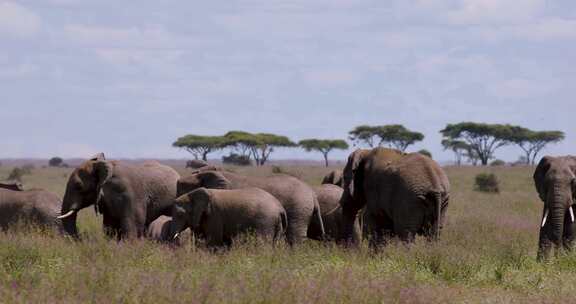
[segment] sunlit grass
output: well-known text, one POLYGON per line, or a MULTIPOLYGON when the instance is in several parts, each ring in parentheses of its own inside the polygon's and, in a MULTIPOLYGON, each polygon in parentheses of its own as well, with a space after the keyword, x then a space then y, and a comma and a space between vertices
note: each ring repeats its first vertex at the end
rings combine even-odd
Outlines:
MULTIPOLYGON (((143 240, 117 243, 106 239, 101 232, 101 218, 95 216, 91 207, 81 212, 80 227, 84 241, 76 242, 45 232, 25 229, 0 235, 0 302, 76 303, 81 302, 110 303, 166 303, 170 302, 207 303, 361 303, 512 303, 573 301, 576 290, 576 254, 563 255, 547 263, 535 262, 539 222, 542 205, 534 191, 530 167, 498 168, 451 168, 446 168, 453 186, 447 224, 439 243, 429 243, 420 239, 411 246, 394 243, 376 253, 363 244, 359 249, 344 249, 334 245, 309 241, 295 248, 289 248, 283 243, 275 247, 253 240, 234 246, 231 250, 215 253, 199 248, 194 248, 188 243, 176 249, 143 240), (474 176, 482 172, 495 173, 500 181, 501 194, 474 192, 474 176)), ((68 169, 35 169, 32 175, 25 177, 25 187, 44 187, 62 195, 68 169)), ((331 168, 313 167, 285 167, 281 169, 316 185, 331 168)), ((270 167, 258 168, 232 168, 242 174, 265 175, 272 171, 270 167)), ((0 177, 7 174, 9 168, 0 168, 0 177)))

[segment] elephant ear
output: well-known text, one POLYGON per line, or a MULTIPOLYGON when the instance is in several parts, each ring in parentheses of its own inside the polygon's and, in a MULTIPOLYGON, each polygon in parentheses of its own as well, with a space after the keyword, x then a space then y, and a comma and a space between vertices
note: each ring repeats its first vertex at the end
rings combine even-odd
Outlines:
POLYGON ((209 191, 205 188, 200 188, 188 194, 192 205, 192 216, 191 221, 192 229, 196 229, 200 227, 203 219, 211 214, 212 210, 212 197, 209 191))
POLYGON ((101 203, 101 199, 103 195, 103 185, 112 177, 113 173, 113 165, 111 162, 104 160, 95 161, 93 165, 95 177, 97 182, 96 188, 97 198, 95 204, 95 210, 97 214, 100 208, 99 204, 101 203))
POLYGON ((199 177, 201 181, 202 186, 211 189, 230 189, 230 181, 219 171, 208 171, 199 173, 199 177))
POLYGON ((544 181, 546 174, 551 167, 551 163, 554 158, 550 156, 544 156, 540 161, 535 170, 533 177, 536 189, 539 195, 540 199, 544 202, 546 201, 546 191, 544 181))
POLYGON ((90 158, 90 161, 103 161, 105 160, 105 156, 104 153, 101 152, 97 154, 90 158))
POLYGON ((343 186, 344 190, 348 192, 352 197, 356 198, 363 195, 362 192, 361 186, 363 183, 363 176, 364 174, 363 169, 364 161, 367 150, 358 149, 351 154, 348 158, 347 163, 343 171, 343 186))

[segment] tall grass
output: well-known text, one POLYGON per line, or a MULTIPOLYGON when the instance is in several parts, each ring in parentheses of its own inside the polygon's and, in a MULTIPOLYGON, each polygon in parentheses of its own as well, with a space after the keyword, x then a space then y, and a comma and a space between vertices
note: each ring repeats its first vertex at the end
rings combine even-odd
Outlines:
MULTIPOLYGON (((364 244, 358 249, 343 249, 331 244, 322 244, 310 241, 292 249, 283 244, 276 247, 249 241, 234 247, 229 251, 216 253, 191 247, 189 243, 175 249, 144 240, 117 243, 106 239, 101 232, 101 219, 89 208, 81 212, 79 222, 84 241, 74 242, 48 232, 26 229, 0 234, 0 303, 72 303, 83 302, 106 303, 312 303, 480 303, 573 302, 576 289, 576 254, 563 255, 547 263, 536 263, 535 259, 542 204, 538 199, 531 180, 532 167, 446 168, 452 184, 452 190, 446 226, 439 242, 429 243, 421 239, 411 246, 394 243, 379 252, 373 252, 364 244), (487 170, 499 176, 501 191, 499 195, 487 194, 474 191, 474 176, 487 170)), ((24 177, 25 186, 44 187, 62 195, 68 171, 64 169, 34 169, 33 174, 24 177)), ((306 182, 318 184, 322 176, 334 168, 310 167, 288 167, 282 169, 300 174, 306 182)), ((235 168, 240 174, 265 175, 272 171, 270 167, 258 168, 235 168)), ((0 168, 1 177, 9 168, 0 168)))

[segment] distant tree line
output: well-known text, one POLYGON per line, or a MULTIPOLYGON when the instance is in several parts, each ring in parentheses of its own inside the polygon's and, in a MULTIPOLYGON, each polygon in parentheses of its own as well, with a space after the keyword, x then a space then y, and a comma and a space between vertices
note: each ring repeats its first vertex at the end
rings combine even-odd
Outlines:
MULTIPOLYGON (((444 136, 441 142, 443 149, 453 151, 457 165, 467 162, 474 165, 478 164, 487 165, 490 160, 495 158, 495 151, 499 148, 509 145, 517 145, 523 152, 522 161, 527 164, 534 164, 539 154, 546 145, 562 141, 566 137, 562 131, 534 131, 523 127, 506 124, 490 124, 470 122, 462 122, 455 124, 449 124, 439 132, 444 136)), ((334 150, 345 150, 349 148, 348 143, 341 139, 321 139, 313 138, 301 140, 297 143, 282 135, 267 133, 252 133, 234 130, 220 136, 210 136, 191 134, 180 137, 173 143, 174 147, 181 148, 189 152, 197 159, 207 160, 207 156, 213 152, 226 149, 230 149, 230 154, 223 157, 223 161, 236 164, 245 165, 253 163, 259 166, 263 165, 268 161, 271 154, 278 148, 290 148, 299 147, 308 152, 318 152, 322 154, 326 166, 329 165, 328 154, 334 150)), ((371 148, 385 146, 404 151, 410 146, 424 139, 424 134, 410 130, 399 124, 390 125, 365 125, 357 126, 348 133, 350 141, 356 146, 366 146, 371 148)), ((422 149, 419 153, 432 157, 429 151, 422 149)))

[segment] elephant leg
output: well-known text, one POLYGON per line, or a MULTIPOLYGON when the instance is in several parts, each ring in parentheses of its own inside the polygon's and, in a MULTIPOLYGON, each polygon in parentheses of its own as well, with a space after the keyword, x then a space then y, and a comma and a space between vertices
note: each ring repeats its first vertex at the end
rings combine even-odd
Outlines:
POLYGON ((117 220, 107 214, 103 214, 103 226, 104 232, 108 238, 112 239, 115 238, 119 238, 120 236, 120 226, 117 220))
POLYGON ((540 231, 538 251, 537 256, 537 260, 540 261, 547 260, 549 257, 553 246, 553 242, 549 239, 548 234, 548 224, 543 227, 541 227, 540 231))
POLYGON ((377 215, 369 211, 364 218, 364 226, 369 234, 370 246, 375 249, 380 246, 386 246, 390 240, 393 234, 393 223, 390 217, 389 217, 383 212, 377 215))
POLYGON ((574 229, 575 223, 572 223, 571 218, 568 214, 565 218, 564 228, 563 235, 562 243, 563 247, 566 251, 571 251, 573 246, 574 237, 575 237, 574 233, 574 229))
POLYGON ((142 223, 140 223, 132 218, 129 217, 127 218, 122 219, 121 224, 121 238, 128 238, 130 239, 144 236, 145 234, 145 225, 142 223))

